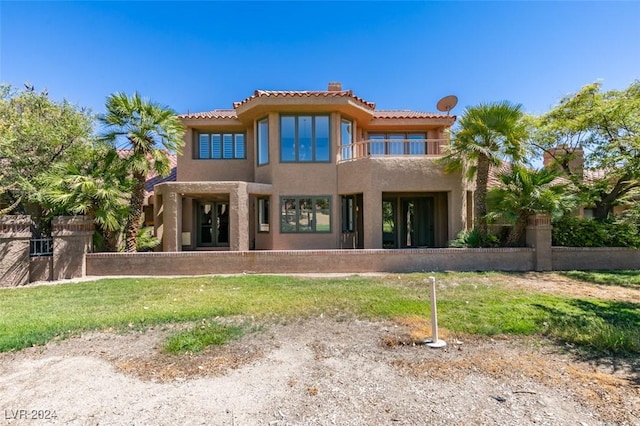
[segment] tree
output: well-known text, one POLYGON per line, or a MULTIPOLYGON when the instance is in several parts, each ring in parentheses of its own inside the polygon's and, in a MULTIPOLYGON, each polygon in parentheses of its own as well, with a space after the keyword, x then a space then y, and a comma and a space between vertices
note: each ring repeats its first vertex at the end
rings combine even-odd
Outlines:
POLYGON ((522 161, 526 151, 526 142, 528 138, 528 130, 520 104, 512 104, 506 101, 484 104, 467 108, 458 122, 458 129, 454 130, 448 152, 441 160, 446 172, 464 171, 468 180, 475 180, 474 205, 474 226, 481 235, 486 235, 488 231, 487 224, 487 211, 486 198, 490 168, 499 166, 505 158, 514 163, 522 161))
POLYGON ((18 91, 7 84, 0 87, 0 209, 4 213, 15 211, 22 213, 29 213, 29 205, 35 203, 36 213, 43 208, 37 204, 31 183, 54 164, 75 156, 74 150, 81 149, 92 133, 92 116, 87 110, 78 108, 65 101, 57 102, 50 100, 46 91, 36 92, 31 85, 27 84, 25 89, 18 91))
POLYGON ((623 91, 612 90, 607 92, 601 92, 601 83, 595 83, 585 86, 578 92, 564 97, 558 105, 545 114, 537 118, 533 138, 534 145, 571 179, 578 188, 586 205, 594 206, 594 217, 600 220, 604 219, 612 213, 614 206, 627 203, 640 187, 640 81, 636 81, 623 91))
POLYGON ((99 118, 105 127, 103 135, 103 139, 117 146, 119 141, 125 141, 130 150, 126 160, 128 170, 133 179, 134 183, 130 199, 130 210, 125 226, 125 251, 131 252, 136 250, 136 240, 143 210, 144 195, 146 178, 152 169, 160 176, 167 176, 170 172, 169 162, 167 151, 179 152, 183 145, 182 137, 184 129, 179 119, 173 110, 143 98, 136 92, 130 97, 123 93, 116 93, 109 96, 106 103, 107 112, 99 118))
POLYGON ((47 206, 56 215, 70 215, 83 214, 92 218, 96 226, 96 231, 101 238, 96 242, 98 247, 102 246, 108 251, 117 251, 120 237, 129 214, 129 196, 133 183, 125 167, 125 163, 114 148, 103 144, 97 143, 89 146, 77 156, 67 161, 54 164, 51 169, 39 176, 34 184, 42 204, 47 206))
POLYGON ((487 195, 487 203, 490 211, 489 217, 493 219, 501 219, 513 225, 507 237, 506 245, 511 246, 516 245, 520 240, 526 228, 528 217, 535 213, 548 213, 556 217, 568 212, 576 206, 577 200, 570 188, 570 182, 565 179, 557 179, 561 173, 558 169, 544 168, 537 170, 532 170, 520 165, 513 165, 509 172, 500 173, 498 177, 500 185, 490 190, 487 195))

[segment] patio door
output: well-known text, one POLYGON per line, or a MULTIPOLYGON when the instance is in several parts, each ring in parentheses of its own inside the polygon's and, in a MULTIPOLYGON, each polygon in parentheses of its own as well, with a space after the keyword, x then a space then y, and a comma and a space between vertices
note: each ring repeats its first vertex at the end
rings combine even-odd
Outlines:
POLYGON ((429 197, 418 198, 401 199, 402 213, 402 218, 401 247, 434 247, 434 215, 433 198, 429 197))
POLYGON ((342 195, 341 202, 342 213, 341 218, 342 226, 343 248, 364 249, 363 207, 363 193, 358 194, 342 195))
POLYGON ((199 247, 229 247, 229 202, 200 202, 198 207, 197 242, 199 247))
POLYGON ((383 248, 435 247, 434 218, 434 198, 429 196, 417 196, 415 197, 386 197, 383 201, 382 208, 383 230, 383 248))

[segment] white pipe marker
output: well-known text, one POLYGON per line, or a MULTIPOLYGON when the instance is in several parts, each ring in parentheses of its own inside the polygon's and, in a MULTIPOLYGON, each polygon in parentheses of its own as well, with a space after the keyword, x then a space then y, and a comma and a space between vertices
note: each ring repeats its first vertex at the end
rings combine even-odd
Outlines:
POLYGON ((433 276, 429 278, 431 289, 431 311, 432 333, 432 339, 426 340, 426 345, 432 348, 442 348, 446 346, 446 342, 439 339, 438 334, 437 317, 436 296, 436 292, 435 288, 436 280, 433 276))

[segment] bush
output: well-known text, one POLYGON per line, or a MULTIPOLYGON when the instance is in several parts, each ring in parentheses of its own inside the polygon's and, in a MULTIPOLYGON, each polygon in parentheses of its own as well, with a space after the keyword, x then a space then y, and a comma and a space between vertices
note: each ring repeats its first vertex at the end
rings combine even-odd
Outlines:
POLYGON ((462 231, 458 234, 456 239, 449 242, 449 247, 460 248, 470 248, 493 247, 499 246, 499 241, 498 237, 490 233, 483 235, 475 228, 470 231, 462 231))
POLYGON ((568 216, 565 216, 553 221, 552 242, 553 246, 584 247, 631 247, 636 248, 640 247, 640 228, 637 223, 617 218, 600 221, 592 219, 568 216))

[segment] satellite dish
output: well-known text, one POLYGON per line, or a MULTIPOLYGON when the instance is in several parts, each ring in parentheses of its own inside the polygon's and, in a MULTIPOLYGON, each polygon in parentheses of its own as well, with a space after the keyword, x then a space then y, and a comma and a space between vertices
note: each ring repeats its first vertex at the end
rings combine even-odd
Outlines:
POLYGON ((455 95, 450 95, 444 97, 438 101, 436 106, 438 110, 443 112, 447 112, 447 116, 449 114, 450 110, 451 110, 457 105, 458 99, 455 95))

